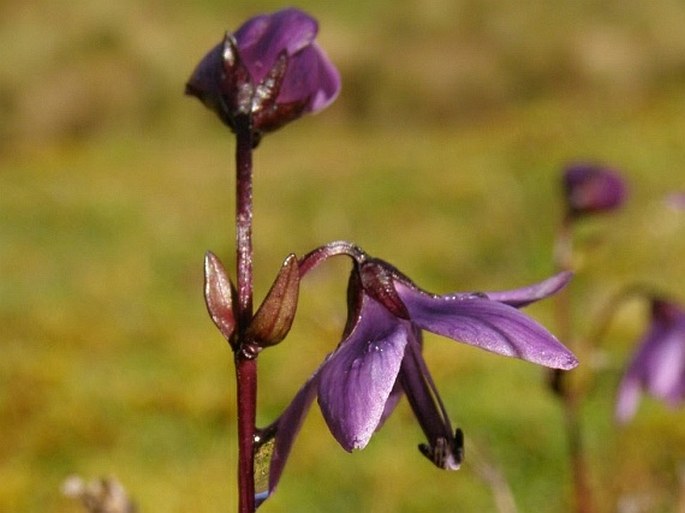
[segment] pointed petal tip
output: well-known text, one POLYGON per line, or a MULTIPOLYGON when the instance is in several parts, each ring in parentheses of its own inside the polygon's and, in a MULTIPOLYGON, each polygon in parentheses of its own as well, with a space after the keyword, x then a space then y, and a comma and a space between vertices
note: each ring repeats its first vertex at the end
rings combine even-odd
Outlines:
POLYGON ((540 282, 524 287, 512 290, 491 292, 486 292, 486 296, 491 300, 501 302, 517 308, 522 308, 532 303, 548 297, 555 294, 568 285, 573 277, 573 272, 569 271, 562 271, 540 282))
POLYGON ((369 436, 346 438, 340 437, 334 434, 334 436, 340 445, 346 452, 350 453, 361 450, 365 449, 369 442, 371 437, 369 436))
POLYGON ((576 356, 570 353, 560 359, 559 366, 558 368, 564 370, 571 370, 575 368, 579 365, 579 361, 576 356))
POLYGON ((559 342, 557 340, 557 347, 555 347, 550 351, 545 351, 535 356, 522 359, 553 369, 557 369, 567 371, 571 370, 577 367, 580 363, 577 357, 569 350, 559 342))
POLYGON ((271 494, 267 491, 259 493, 255 493, 255 508, 259 508, 266 500, 269 496, 271 494))

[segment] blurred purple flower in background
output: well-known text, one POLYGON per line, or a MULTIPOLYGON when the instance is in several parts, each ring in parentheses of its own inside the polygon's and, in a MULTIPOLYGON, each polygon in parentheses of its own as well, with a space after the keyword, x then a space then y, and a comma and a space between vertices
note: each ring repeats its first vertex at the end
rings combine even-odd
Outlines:
POLYGON ((523 359, 552 368, 571 369, 578 363, 574 355, 543 327, 516 309, 555 293, 567 284, 572 274, 562 273, 533 286, 505 292, 435 295, 422 290, 387 262, 368 258, 353 269, 348 290, 348 320, 342 341, 310 378, 278 420, 261 432, 264 441, 275 440, 269 479, 269 494, 276 487, 290 450, 310 405, 317 396, 322 413, 334 438, 348 451, 364 448, 373 434, 392 412, 404 393, 429 443, 418 446, 422 453, 438 467, 450 470, 458 469, 464 452, 461 430, 454 431, 422 355, 421 329, 496 353, 523 359))
POLYGON ((665 202, 667 206, 675 210, 685 210, 685 191, 678 191, 676 192, 672 192, 667 195, 665 199, 665 202))
POLYGON ((616 408, 616 417, 619 422, 627 422, 633 417, 637 409, 642 390, 646 390, 650 394, 674 407, 680 404, 685 397, 685 312, 679 304, 656 297, 651 299, 651 324, 640 344, 619 386, 616 408))
POLYGON ((625 182, 617 171, 608 167, 596 164, 581 163, 568 166, 563 172, 563 187, 569 216, 573 219, 584 215, 612 211, 620 207, 623 203, 627 194, 625 182))
POLYGON ((257 141, 261 133, 275 130, 305 113, 320 111, 332 103, 339 93, 341 85, 339 73, 319 46, 314 41, 318 31, 317 21, 306 13, 294 8, 288 8, 271 14, 256 16, 247 21, 233 34, 228 33, 224 40, 207 53, 193 73, 186 86, 186 93, 197 97, 208 107, 216 112, 225 124, 235 129, 236 116, 250 114, 257 141))

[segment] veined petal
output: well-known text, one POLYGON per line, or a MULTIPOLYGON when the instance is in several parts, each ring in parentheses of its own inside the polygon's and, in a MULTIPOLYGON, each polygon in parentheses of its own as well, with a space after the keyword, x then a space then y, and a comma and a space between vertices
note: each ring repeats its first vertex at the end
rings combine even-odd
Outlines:
POLYGON ((258 16, 250 19, 235 32, 235 37, 241 58, 249 70, 254 83, 259 83, 265 77, 276 61, 280 53, 285 50, 288 55, 292 55, 313 42, 318 30, 318 25, 315 19, 298 9, 288 8, 271 14, 258 16))
POLYGON ((425 330, 499 354, 519 358, 549 367, 567 370, 575 367, 578 363, 576 357, 543 327, 511 306, 478 296, 433 296, 398 282, 396 282, 397 291, 408 309, 413 323, 425 330))
POLYGON ((557 274, 543 281, 529 286, 508 291, 490 292, 485 292, 485 295, 491 300, 507 304, 514 307, 519 308, 526 306, 531 303, 548 297, 554 294, 566 286, 572 278, 573 273, 566 271, 557 274))
POLYGON ((408 322, 397 319, 372 298, 364 296, 359 321, 355 328, 323 365, 320 375, 318 400, 324 417, 333 435, 343 448, 349 451, 364 448, 379 424, 399 371, 408 337, 407 332, 411 327, 408 322))

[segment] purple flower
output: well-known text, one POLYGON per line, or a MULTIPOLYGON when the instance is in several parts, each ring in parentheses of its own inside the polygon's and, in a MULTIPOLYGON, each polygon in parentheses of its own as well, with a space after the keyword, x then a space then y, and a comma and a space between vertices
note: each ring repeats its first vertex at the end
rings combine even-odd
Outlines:
POLYGON ((676 191, 668 194, 665 199, 665 202, 667 206, 675 210, 685 210, 685 191, 676 191))
POLYGON ((236 118, 249 113, 257 138, 261 133, 275 130, 305 113, 316 112, 325 108, 336 98, 340 90, 340 75, 321 48, 314 41, 318 31, 318 25, 315 19, 300 10, 289 8, 270 14, 257 16, 247 21, 233 34, 228 33, 223 42, 214 47, 201 61, 193 73, 186 86, 186 93, 198 97, 206 106, 215 111, 226 124, 235 130, 236 118))
POLYGON ((317 397, 323 415, 334 438, 348 451, 364 448, 373 434, 390 414, 404 393, 427 439, 419 448, 423 455, 440 468, 451 470, 458 469, 464 452, 461 430, 454 431, 422 355, 421 329, 499 354, 516 357, 553 368, 570 369, 578 364, 576 357, 544 328, 516 309, 555 293, 569 282, 571 273, 562 273, 530 287, 505 292, 435 295, 418 288, 412 281, 386 262, 375 259, 365 259, 352 271, 348 291, 349 316, 342 341, 310 378, 276 422, 262 431, 260 443, 275 441, 269 476, 269 494, 276 487, 296 435, 313 400, 317 397))
POLYGON ((597 164, 575 164, 566 168, 563 175, 563 185, 569 216, 577 217, 589 214, 612 211, 620 207, 626 198, 626 187, 624 181, 615 170, 597 164))
POLYGON ((674 407, 680 404, 685 398, 685 311, 676 303, 660 298, 653 298, 651 302, 651 324, 620 383, 616 407, 616 417, 619 422, 627 422, 633 417, 637 409, 642 390, 646 390, 650 394, 674 407))

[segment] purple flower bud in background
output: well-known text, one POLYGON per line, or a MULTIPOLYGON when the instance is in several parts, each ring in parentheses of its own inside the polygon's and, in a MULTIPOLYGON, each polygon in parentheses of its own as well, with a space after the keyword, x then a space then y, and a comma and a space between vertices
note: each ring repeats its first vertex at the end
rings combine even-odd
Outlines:
POLYGON ((643 390, 674 407, 680 405, 685 397, 685 312, 680 305, 662 298, 653 298, 651 302, 651 323, 634 356, 619 386, 616 408, 616 417, 619 422, 627 422, 634 416, 643 390))
POLYGON ((314 41, 318 31, 318 25, 315 19, 300 10, 290 8, 266 15, 259 15, 247 21, 233 34, 227 34, 224 40, 207 53, 193 73, 186 86, 186 94, 196 96, 209 108, 215 111, 224 123, 235 130, 236 117, 250 114, 257 142, 262 133, 275 130, 305 113, 316 112, 325 108, 336 98, 340 90, 340 75, 321 48, 314 41))
POLYGON ((623 203, 627 193, 624 181, 618 172, 605 166, 594 164, 573 164, 566 168, 563 175, 563 187, 569 216, 574 218, 589 214, 608 212, 619 208, 623 203))

